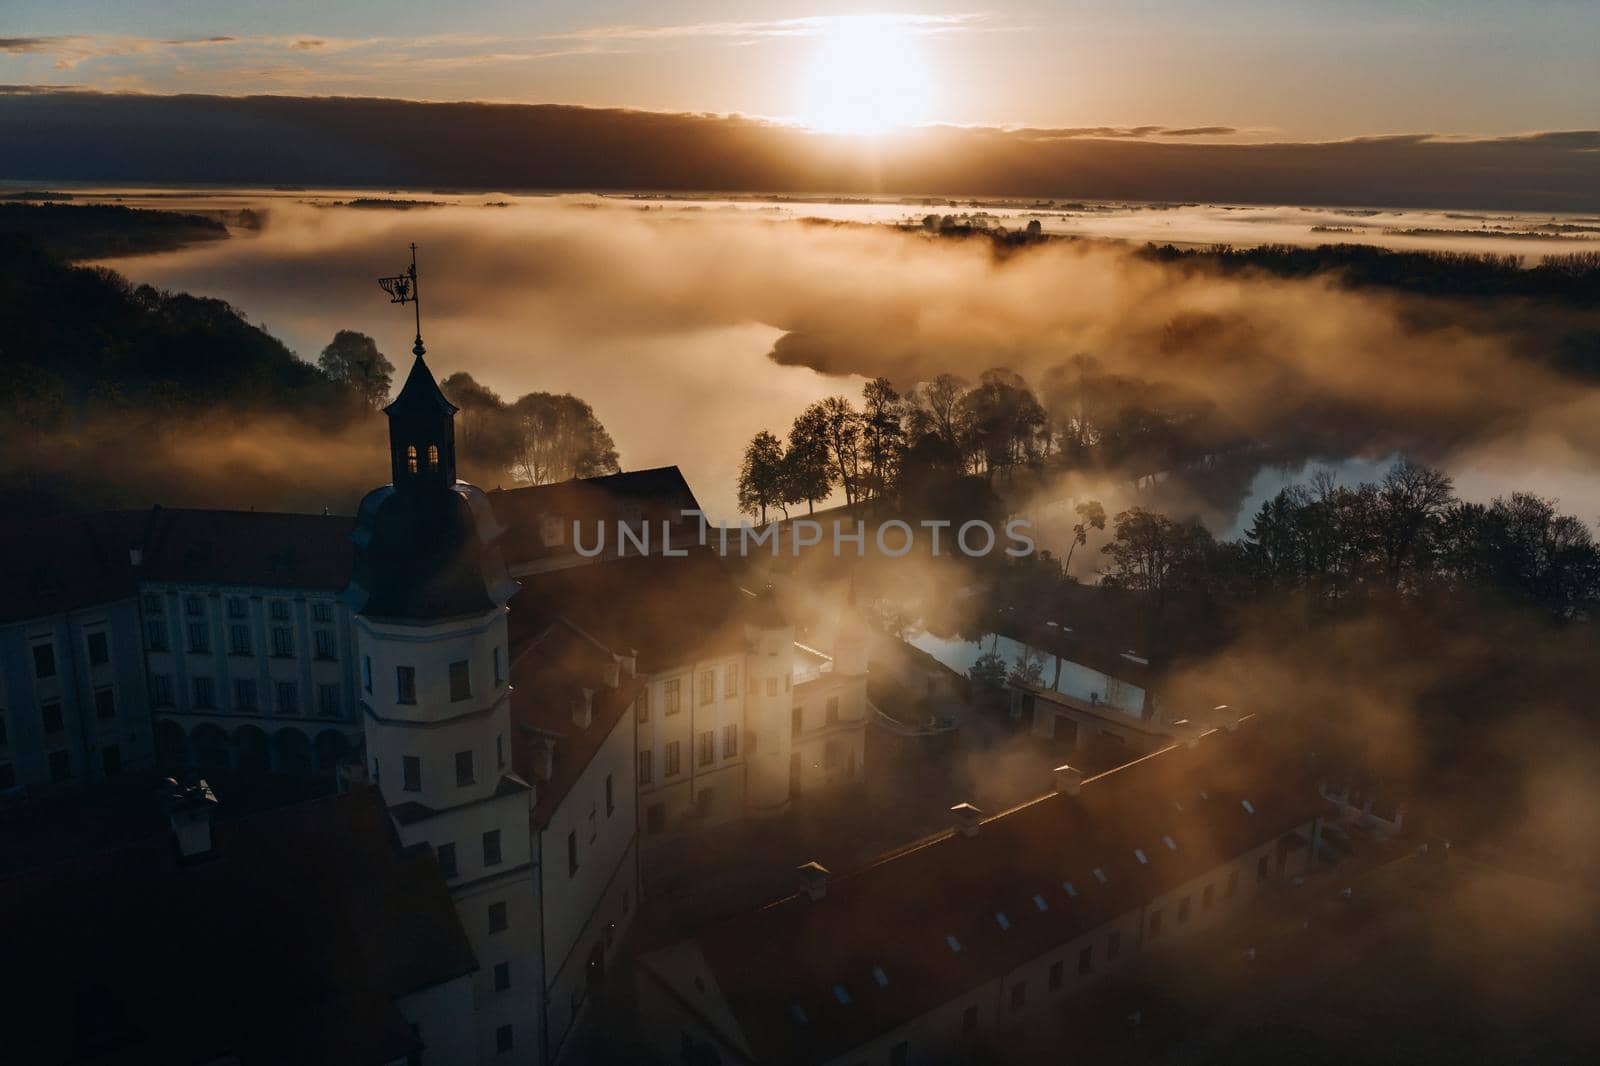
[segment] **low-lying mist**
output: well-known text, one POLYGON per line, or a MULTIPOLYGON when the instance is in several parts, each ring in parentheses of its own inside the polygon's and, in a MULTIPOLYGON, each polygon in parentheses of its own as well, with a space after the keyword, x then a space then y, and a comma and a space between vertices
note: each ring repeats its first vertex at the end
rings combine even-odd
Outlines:
MULTIPOLYGON (((491 199, 509 206, 451 204, 403 213, 276 203, 262 231, 190 250, 115 262, 132 279, 226 298, 306 356, 342 327, 369 331, 398 363, 410 345, 411 315, 385 305, 373 278, 400 268, 412 240, 420 246, 425 338, 439 376, 463 369, 506 396, 538 389, 571 392, 588 400, 615 439, 625 469, 677 462, 710 510, 731 518, 740 448, 757 430, 785 426, 808 402, 833 393, 858 394, 862 377, 886 376, 903 389, 945 371, 973 379, 987 367, 1006 366, 1028 378, 1054 418, 1067 418, 1086 396, 1180 408, 1238 469, 1196 491, 1185 478, 1165 495, 1226 530, 1260 465, 1405 453, 1450 467, 1514 453, 1507 483, 1533 467, 1591 473, 1600 420, 1596 389, 1551 369, 1541 353, 1518 350, 1516 309, 1462 326, 1419 298, 1341 287, 1334 278, 1284 280, 1248 273, 1226 276, 1152 261, 1119 244, 1053 240, 998 254, 988 239, 945 239, 889 227, 767 219, 755 214, 583 197, 491 199)), ((1049 484, 1028 490, 1034 508, 1086 489, 1078 484, 1049 484)), ((1136 491, 1120 473, 1092 490, 1102 496, 1136 491)), ((1600 501, 1568 499, 1568 508, 1588 514, 1600 501)))

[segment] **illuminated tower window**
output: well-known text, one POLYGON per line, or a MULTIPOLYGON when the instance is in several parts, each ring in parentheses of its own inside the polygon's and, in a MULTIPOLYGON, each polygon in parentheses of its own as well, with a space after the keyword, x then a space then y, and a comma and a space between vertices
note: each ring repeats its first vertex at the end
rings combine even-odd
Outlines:
POLYGON ((430 470, 437 470, 439 463, 439 447, 433 443, 428 446, 428 464, 430 470))
POLYGON ((416 446, 411 445, 407 447, 407 469, 409 474, 416 474, 418 471, 418 455, 416 446))

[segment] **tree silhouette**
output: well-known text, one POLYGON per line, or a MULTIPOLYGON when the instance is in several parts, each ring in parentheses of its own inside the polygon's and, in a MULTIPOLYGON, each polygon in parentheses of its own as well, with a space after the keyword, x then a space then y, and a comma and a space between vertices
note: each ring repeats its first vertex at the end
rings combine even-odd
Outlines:
POLYGON ((395 367, 378 348, 373 338, 354 330, 339 330, 318 357, 318 365, 329 379, 346 387, 368 408, 380 408, 388 398, 395 367))

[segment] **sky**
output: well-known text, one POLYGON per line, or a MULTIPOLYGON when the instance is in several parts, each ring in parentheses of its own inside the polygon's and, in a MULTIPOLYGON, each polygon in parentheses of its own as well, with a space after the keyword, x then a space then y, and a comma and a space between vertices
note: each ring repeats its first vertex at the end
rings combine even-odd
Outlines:
POLYGON ((563 104, 754 116, 854 134, 925 123, 1042 128, 1155 125, 1175 129, 1228 128, 1213 139, 1314 141, 1397 133, 1499 135, 1548 130, 1592 129, 1600 112, 1600 4, 1589 0, 1224 0, 1207 4, 1162 0, 1007 0, 885 4, 730 2, 425 0, 0 0, 0 85, 169 93, 339 95, 563 104))

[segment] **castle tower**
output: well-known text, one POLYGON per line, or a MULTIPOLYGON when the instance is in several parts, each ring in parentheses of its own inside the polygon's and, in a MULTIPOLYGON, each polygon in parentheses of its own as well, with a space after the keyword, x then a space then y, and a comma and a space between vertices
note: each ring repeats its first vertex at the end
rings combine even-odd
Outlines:
MULTIPOLYGON (((455 478, 453 405, 444 397, 423 358, 419 339, 415 361, 399 396, 388 407, 392 482, 368 493, 357 510, 355 567, 346 597, 354 611, 367 761, 404 845, 425 845, 434 852, 478 961, 474 1016, 453 1023, 473 1029, 477 1061, 536 1062, 539 1054, 539 921, 532 871, 529 786, 512 774, 506 605, 518 585, 508 574, 496 543, 502 532, 482 491, 455 478)), ((444 1034, 419 1033, 424 1044, 439 1049, 447 1044, 444 1034)))

